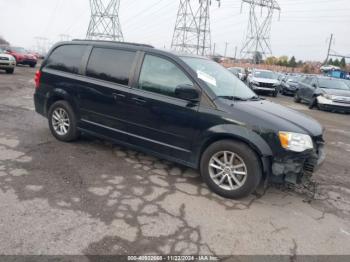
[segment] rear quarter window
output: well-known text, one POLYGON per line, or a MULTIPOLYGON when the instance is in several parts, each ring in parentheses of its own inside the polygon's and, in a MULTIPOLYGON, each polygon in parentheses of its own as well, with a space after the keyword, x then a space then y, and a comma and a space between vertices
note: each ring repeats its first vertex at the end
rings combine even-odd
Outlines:
POLYGON ((86 74, 87 76, 106 81, 112 82, 123 85, 127 86, 129 82, 129 78, 136 55, 136 51, 130 51, 114 49, 102 48, 93 48, 88 64, 86 74))
POLYGON ((82 45, 63 45, 65 46, 60 46, 54 50, 50 56, 49 57, 46 63, 46 68, 53 69, 61 71, 75 74, 79 74, 80 69, 82 61, 82 56, 83 58, 86 48, 86 46, 82 45))

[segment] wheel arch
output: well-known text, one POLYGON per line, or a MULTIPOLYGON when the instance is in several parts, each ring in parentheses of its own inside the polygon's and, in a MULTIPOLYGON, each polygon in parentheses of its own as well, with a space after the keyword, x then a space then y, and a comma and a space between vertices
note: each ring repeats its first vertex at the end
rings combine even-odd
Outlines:
POLYGON ((237 141, 243 143, 253 150, 256 154, 260 160, 260 163, 263 169, 264 176, 270 172, 270 159, 273 154, 271 149, 269 145, 257 134, 252 131, 249 131, 245 128, 239 127, 233 127, 238 132, 216 132, 200 141, 204 141, 200 146, 198 154, 197 165, 199 168, 203 154, 208 147, 214 143, 223 140, 230 140, 237 141))
POLYGON ((64 101, 68 102, 72 107, 75 113, 79 113, 77 104, 74 100, 71 95, 64 90, 60 89, 54 89, 46 95, 46 100, 45 111, 46 115, 47 115, 50 109, 50 108, 55 102, 63 100, 64 101))

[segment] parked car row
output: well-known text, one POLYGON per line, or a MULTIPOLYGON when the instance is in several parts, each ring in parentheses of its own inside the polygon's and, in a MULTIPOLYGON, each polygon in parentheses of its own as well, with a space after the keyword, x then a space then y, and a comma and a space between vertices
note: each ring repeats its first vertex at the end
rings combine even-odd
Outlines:
POLYGON ((4 50, 0 48, 0 70, 4 70, 7 72, 5 73, 11 74, 13 73, 16 66, 16 61, 14 57, 12 55, 6 54, 4 50))
POLYGON ((10 74, 14 73, 14 72, 16 65, 27 65, 33 68, 36 67, 38 60, 41 56, 37 53, 33 52, 30 52, 25 49, 21 47, 17 47, 7 46, 1 49, 0 47, 0 70, 4 70, 7 72, 6 73, 10 74))
MULTIPOLYGON (((328 76, 300 74, 289 74, 279 73, 267 70, 252 69, 247 77, 246 83, 256 94, 268 94, 276 97, 279 93, 283 95, 289 95, 294 96, 294 101, 298 103, 303 102, 308 104, 310 109, 316 108, 321 110, 347 112, 350 112, 350 80, 334 78, 328 76)), ((228 70, 242 80, 239 74, 240 71, 238 67, 233 68, 228 68, 228 70)))

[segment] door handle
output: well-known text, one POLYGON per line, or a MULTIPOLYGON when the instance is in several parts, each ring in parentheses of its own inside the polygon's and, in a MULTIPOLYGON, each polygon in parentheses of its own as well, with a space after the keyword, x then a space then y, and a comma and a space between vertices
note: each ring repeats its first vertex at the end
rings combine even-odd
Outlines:
POLYGON ((137 104, 142 105, 147 103, 147 101, 141 98, 140 98, 134 97, 136 98, 132 98, 132 102, 133 101, 137 104))
POLYGON ((115 100, 119 100, 127 98, 126 97, 126 95, 117 93, 114 93, 112 94, 115 100))

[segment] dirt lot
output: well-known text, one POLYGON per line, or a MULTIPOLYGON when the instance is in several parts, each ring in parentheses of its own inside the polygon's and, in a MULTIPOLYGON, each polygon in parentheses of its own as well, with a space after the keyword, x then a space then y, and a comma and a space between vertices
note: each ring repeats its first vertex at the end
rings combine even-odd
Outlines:
POLYGON ((317 192, 314 199, 310 201, 307 195, 272 187, 261 197, 253 196, 241 201, 226 200, 210 193, 195 171, 136 152, 129 151, 104 141, 86 137, 75 143, 66 144, 56 141, 49 132, 47 121, 33 111, 33 69, 19 67, 13 76, 0 72, 0 254, 10 255, 17 254, 76 254, 212 254, 221 255, 244 254, 283 254, 287 255, 304 254, 350 254, 350 116, 346 115, 308 110, 306 106, 294 103, 290 97, 268 98, 277 102, 308 114, 319 120, 326 129, 326 135, 328 156, 324 165, 316 174, 317 192))

